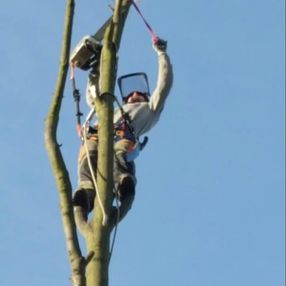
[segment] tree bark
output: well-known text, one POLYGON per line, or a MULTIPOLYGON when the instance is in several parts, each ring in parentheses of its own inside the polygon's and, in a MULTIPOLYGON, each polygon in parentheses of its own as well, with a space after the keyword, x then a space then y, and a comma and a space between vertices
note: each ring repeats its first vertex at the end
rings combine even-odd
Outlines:
POLYGON ((71 279, 74 286, 85 286, 85 262, 81 253, 77 235, 73 213, 72 200, 72 188, 67 169, 65 165, 61 151, 60 146, 57 142, 57 136, 56 136, 61 106, 68 68, 71 37, 72 31, 73 17, 75 4, 73 0, 67 0, 66 5, 63 37, 61 55, 57 81, 55 91, 53 97, 45 122, 45 145, 56 182, 59 194, 61 213, 66 244, 67 249, 72 271, 71 279))

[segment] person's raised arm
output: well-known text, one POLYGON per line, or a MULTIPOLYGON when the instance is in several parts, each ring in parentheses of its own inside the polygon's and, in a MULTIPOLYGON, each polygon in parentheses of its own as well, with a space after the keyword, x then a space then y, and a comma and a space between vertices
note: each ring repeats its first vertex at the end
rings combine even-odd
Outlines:
POLYGON ((166 51, 167 49, 167 42, 164 41, 160 39, 153 45, 154 50, 158 53, 158 74, 156 87, 151 96, 149 104, 151 109, 155 112, 160 113, 163 109, 165 101, 170 91, 172 85, 173 79, 173 72, 172 67, 169 56, 166 51))

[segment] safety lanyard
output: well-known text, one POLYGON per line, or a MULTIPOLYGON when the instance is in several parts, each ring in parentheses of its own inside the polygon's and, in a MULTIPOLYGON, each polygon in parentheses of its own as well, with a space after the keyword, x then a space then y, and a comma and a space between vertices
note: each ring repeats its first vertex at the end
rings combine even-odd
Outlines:
POLYGON ((153 44, 156 44, 158 42, 159 38, 155 33, 154 31, 143 15, 138 6, 135 2, 134 0, 130 0, 130 1, 138 13, 141 17, 147 28, 151 35, 152 40, 153 44))

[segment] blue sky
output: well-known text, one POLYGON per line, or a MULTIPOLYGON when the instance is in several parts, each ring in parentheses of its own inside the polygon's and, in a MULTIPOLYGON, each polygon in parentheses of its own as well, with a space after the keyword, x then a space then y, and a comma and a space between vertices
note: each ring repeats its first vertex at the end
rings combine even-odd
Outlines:
MULTIPOLYGON (((174 84, 160 122, 149 134, 149 142, 137 162, 138 187, 133 209, 119 227, 110 268, 110 286, 142 285, 221 286, 281 286, 285 284, 285 37, 285 3, 281 0, 243 0, 191 1, 183 0, 179 2, 141 0, 140 7, 158 35, 168 41, 168 48, 174 67, 174 84)), ((62 229, 57 192, 43 143, 44 121, 55 85, 60 53, 65 1, 10 1, 3 3, 0 13, 1 46, 0 51, 1 128, 2 132, 0 143, 2 158, 0 166, 1 194, 0 286, 24 285, 69 285, 69 268, 62 229)), ((132 10, 127 21, 119 55, 119 75, 131 72, 144 71, 148 74, 151 88, 156 84, 157 60, 151 45, 149 34, 138 15, 132 10)), ((76 187, 76 160, 79 143, 75 130, 75 114, 70 85, 67 81, 57 139, 61 144, 73 186, 76 187)), ((107 1, 77 1, 74 21, 73 46, 85 35, 94 33, 110 14, 107 1)), ((87 74, 78 71, 77 75, 79 88, 84 94, 87 74)), ((87 112, 86 104, 82 99, 82 109, 87 112)))

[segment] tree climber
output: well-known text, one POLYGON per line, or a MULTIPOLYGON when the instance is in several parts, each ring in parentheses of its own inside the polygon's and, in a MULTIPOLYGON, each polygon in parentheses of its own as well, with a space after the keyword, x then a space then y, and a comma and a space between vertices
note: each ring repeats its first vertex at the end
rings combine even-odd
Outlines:
MULTIPOLYGON (((114 183, 120 203, 119 212, 121 221, 131 208, 135 195, 135 187, 136 183, 134 159, 141 148, 138 138, 147 132, 157 123, 172 85, 173 77, 172 66, 166 51, 167 46, 166 42, 159 39, 153 46, 158 55, 158 75, 156 87, 151 96, 147 93, 136 89, 123 97, 122 108, 115 109, 114 114, 115 142, 114 143, 114 183)), ((82 145, 80 151, 78 165, 78 188, 74 194, 73 199, 75 210, 81 212, 87 218, 88 213, 92 211, 96 192, 93 182, 90 168, 85 150, 82 145)), ((97 160, 97 132, 96 127, 89 129, 86 142, 89 153, 89 157, 94 170, 96 170, 97 160)), ((94 99, 98 94, 97 77, 90 76, 87 87, 86 97, 88 105, 94 108, 94 99)))

